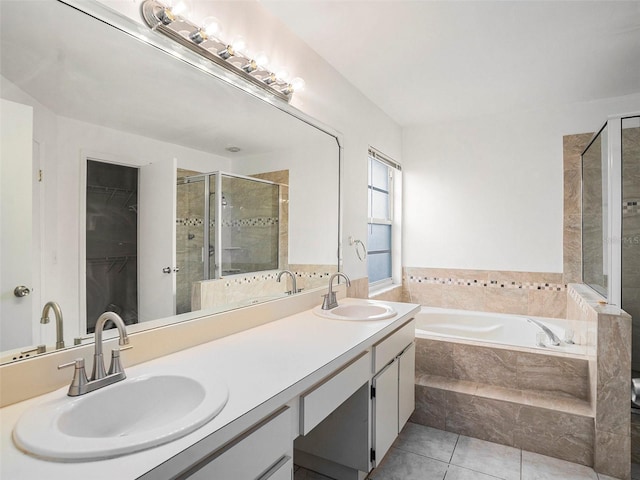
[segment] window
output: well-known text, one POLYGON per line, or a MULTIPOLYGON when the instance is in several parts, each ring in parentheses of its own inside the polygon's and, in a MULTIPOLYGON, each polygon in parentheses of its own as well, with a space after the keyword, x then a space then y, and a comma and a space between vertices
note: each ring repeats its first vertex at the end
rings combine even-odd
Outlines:
POLYGON ((368 275, 370 285, 382 286, 393 282, 395 264, 399 264, 398 254, 400 249, 393 249, 395 243, 400 244, 397 235, 399 230, 394 219, 394 210, 399 210, 397 190, 399 183, 400 166, 375 150, 369 149, 368 186, 368 275))

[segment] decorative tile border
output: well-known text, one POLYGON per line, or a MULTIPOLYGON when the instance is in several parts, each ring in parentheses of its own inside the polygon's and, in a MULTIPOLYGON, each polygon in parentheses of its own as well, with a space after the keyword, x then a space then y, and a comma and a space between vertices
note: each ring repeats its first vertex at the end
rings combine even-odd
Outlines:
MULTIPOLYGON (((233 278, 219 279, 224 281, 224 287, 234 287, 238 285, 254 284, 262 282, 275 281, 280 271, 275 272, 262 274, 251 274, 247 276, 238 276, 233 278)), ((320 279, 327 278, 332 274, 327 272, 299 272, 293 271, 294 275, 298 278, 315 279, 320 279)))
MULTIPOLYGON (((241 219, 230 221, 223 221, 222 225, 225 227, 269 227, 278 225, 279 221, 278 217, 258 217, 254 218, 241 219)), ((176 225, 181 226, 201 226, 205 223, 202 218, 176 218, 176 225)), ((215 221, 210 221, 210 227, 215 227, 215 221)))
POLYGON ((623 216, 637 215, 640 211, 640 200, 631 200, 627 201, 623 201, 622 208, 622 212, 623 216))
POLYGON ((469 286, 476 287, 498 288, 517 289, 538 290, 561 291, 565 291, 568 286, 561 284, 535 282, 523 282, 490 280, 486 281, 474 279, 445 278, 439 277, 425 277, 410 275, 408 279, 410 283, 419 283, 439 285, 469 286))

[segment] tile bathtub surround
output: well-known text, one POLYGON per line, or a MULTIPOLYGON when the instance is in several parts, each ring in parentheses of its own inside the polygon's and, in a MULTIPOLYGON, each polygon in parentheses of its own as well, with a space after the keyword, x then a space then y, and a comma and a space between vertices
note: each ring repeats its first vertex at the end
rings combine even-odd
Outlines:
POLYGON ((451 342, 446 340, 418 338, 416 342, 416 409, 411 420, 417 423, 510 446, 517 447, 587 465, 593 465, 594 422, 593 412, 589 404, 590 397, 588 359, 524 352, 451 342))
POLYGON ((585 320, 594 325, 595 334, 594 349, 590 358, 590 373, 592 385, 592 403, 595 410, 594 465, 598 472, 628 480, 630 473, 631 441, 629 384, 631 376, 631 317, 623 311, 615 307, 600 303, 603 299, 587 286, 569 285, 568 306, 569 315, 585 320))
POLYGON ((406 267, 403 271, 403 298, 408 301, 436 307, 529 315, 558 318, 566 318, 566 286, 563 282, 563 275, 559 273, 518 272, 406 267))

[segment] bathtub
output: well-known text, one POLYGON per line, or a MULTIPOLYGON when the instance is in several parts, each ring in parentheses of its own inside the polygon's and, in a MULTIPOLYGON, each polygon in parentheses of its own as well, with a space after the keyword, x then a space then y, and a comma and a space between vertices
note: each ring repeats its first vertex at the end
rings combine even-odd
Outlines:
POLYGON ((570 328, 566 320, 559 319, 497 313, 456 310, 423 306, 416 316, 416 337, 462 340, 464 342, 500 345, 524 349, 532 349, 552 351, 560 353, 585 354, 587 349, 582 345, 566 344, 563 340, 560 346, 552 346, 545 335, 545 347, 537 346, 537 334, 543 330, 536 325, 526 320, 532 318, 542 323, 555 333, 559 339, 564 340, 567 333, 576 340, 582 336, 577 332, 567 332, 570 328))

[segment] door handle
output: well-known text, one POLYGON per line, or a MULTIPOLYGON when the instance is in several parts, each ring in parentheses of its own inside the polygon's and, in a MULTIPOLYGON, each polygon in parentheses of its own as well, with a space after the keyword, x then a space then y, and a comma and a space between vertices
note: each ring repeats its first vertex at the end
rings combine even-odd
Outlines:
POLYGON ((23 297, 28 296, 31 292, 31 290, 27 287, 23 285, 21 285, 14 288, 14 295, 17 297, 23 297))
POLYGON ((170 274, 171 273, 171 269, 170 267, 166 267, 162 269, 162 272, 166 274, 170 274))

